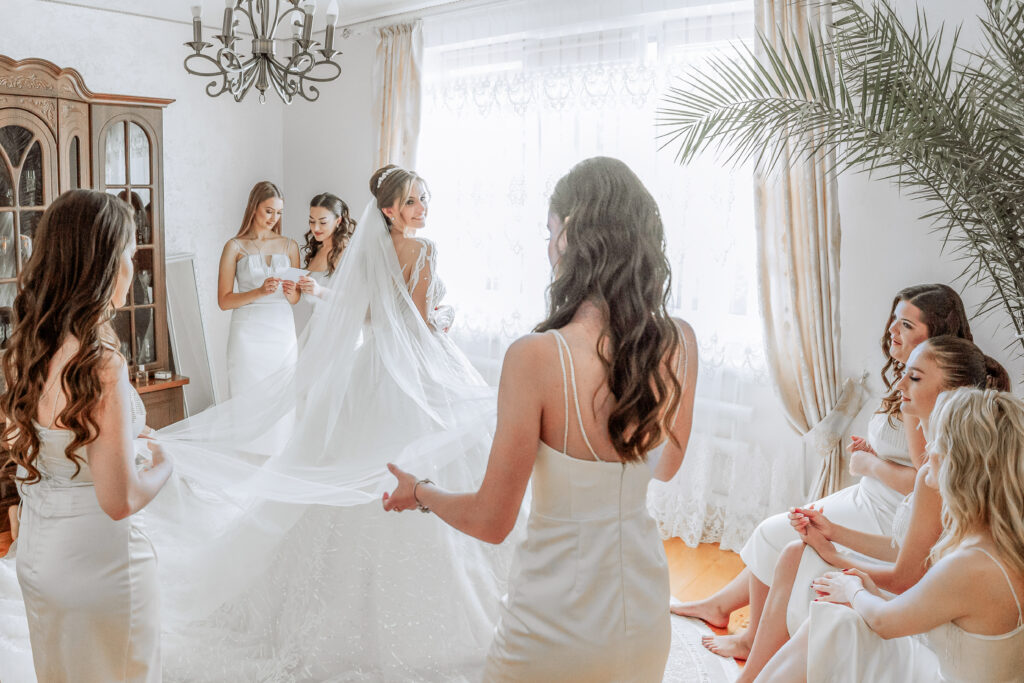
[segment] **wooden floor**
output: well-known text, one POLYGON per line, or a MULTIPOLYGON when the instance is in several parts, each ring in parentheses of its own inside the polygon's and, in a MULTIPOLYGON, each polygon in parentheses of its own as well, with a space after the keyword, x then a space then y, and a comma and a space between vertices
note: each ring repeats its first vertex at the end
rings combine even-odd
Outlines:
MULTIPOLYGON (((682 601, 696 600, 709 596, 729 582, 745 567, 738 553, 720 550, 717 544, 701 544, 695 548, 688 547, 678 538, 673 538, 664 543, 669 566, 671 591, 673 596, 682 601)), ((746 626, 749 619, 749 607, 745 607, 733 613, 727 630, 711 627, 715 632, 721 634, 733 632, 746 626)))

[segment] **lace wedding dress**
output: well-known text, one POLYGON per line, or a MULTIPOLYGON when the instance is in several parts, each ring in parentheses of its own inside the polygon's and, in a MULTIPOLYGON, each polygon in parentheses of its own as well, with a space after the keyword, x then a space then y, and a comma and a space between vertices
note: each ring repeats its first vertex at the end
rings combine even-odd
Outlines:
MULTIPOLYGON (((417 264, 404 278, 387 228, 371 201, 359 223, 361 227, 326 286, 341 293, 316 306, 294 366, 284 368, 245 393, 159 432, 159 439, 176 464, 175 476, 146 510, 148 533, 157 549, 161 589, 165 681, 478 681, 493 632, 515 540, 493 547, 459 533, 425 515, 387 516, 379 498, 394 482, 384 465, 392 461, 455 491, 477 488, 486 467, 494 422, 495 395, 443 331, 450 323, 450 311, 440 304, 445 291, 436 273, 436 249, 423 239, 417 264), (412 302, 409 284, 429 275, 428 324, 412 302), (268 438, 283 413, 293 415, 285 447, 268 438)), ((18 597, 0 593, 0 681, 21 683, 27 646, 19 632, 18 597)), ((0 570, 0 590, 7 584, 0 570)))

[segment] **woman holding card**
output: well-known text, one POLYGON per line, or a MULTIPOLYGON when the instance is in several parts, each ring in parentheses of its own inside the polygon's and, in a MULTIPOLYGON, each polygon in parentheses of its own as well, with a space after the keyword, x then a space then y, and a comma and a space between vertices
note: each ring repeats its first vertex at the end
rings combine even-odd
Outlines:
POLYGON ((221 309, 232 311, 227 351, 228 363, 229 395, 236 395, 257 384, 263 379, 296 360, 296 332, 291 305, 298 301, 300 294, 293 280, 283 280, 278 276, 282 270, 299 267, 299 250, 296 242, 281 235, 281 219, 283 211, 283 198, 278 188, 272 182, 260 181, 251 190, 239 233, 225 244, 220 261, 218 284, 218 303, 221 309))

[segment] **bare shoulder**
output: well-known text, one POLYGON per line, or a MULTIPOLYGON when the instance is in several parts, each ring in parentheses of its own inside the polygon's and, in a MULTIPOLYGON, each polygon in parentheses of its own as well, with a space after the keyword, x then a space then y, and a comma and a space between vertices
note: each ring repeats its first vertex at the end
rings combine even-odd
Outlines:
POLYGON ((115 385, 123 379, 127 379, 127 361, 120 353, 112 349, 104 347, 101 351, 99 370, 100 379, 104 386, 115 385))
POLYGON ((545 377, 555 376, 553 365, 557 363, 557 349, 551 335, 543 333, 532 333, 519 338, 513 342, 506 351, 502 367, 502 382, 514 381, 518 384, 527 381, 535 383, 545 377))
POLYGON ((691 325, 686 321, 680 318, 673 317, 672 320, 680 329, 687 345, 689 347, 696 343, 696 338, 695 333, 691 325))
POLYGON ((417 263, 423 257, 429 262, 436 251, 433 242, 419 237, 405 240, 396 249, 396 251, 400 265, 404 268, 410 267, 417 263))

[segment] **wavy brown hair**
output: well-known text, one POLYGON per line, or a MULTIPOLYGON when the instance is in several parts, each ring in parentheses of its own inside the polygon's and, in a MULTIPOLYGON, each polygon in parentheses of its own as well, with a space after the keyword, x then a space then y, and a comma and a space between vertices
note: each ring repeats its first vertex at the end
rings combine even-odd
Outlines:
POLYGON ((400 201, 407 197, 414 182, 420 182, 425 192, 429 192, 425 180, 416 173, 389 163, 372 174, 369 183, 369 188, 376 200, 377 207, 384 219, 385 223, 390 229, 391 221, 383 212, 384 208, 394 207, 395 203, 400 201))
POLYGON ((908 287, 898 292, 893 301, 880 343, 886 362, 881 371, 881 376, 887 392, 877 412, 887 414, 891 425, 900 418, 900 394, 894 387, 905 371, 905 364, 893 358, 890 353, 891 337, 890 328, 895 318, 895 308, 902 301, 912 304, 921 311, 923 322, 927 328, 929 338, 944 335, 949 335, 973 341, 969 323, 962 300, 955 290, 944 284, 923 284, 908 287))
MULTIPOLYGON (((260 181, 254 185, 248 198, 241 225, 235 237, 245 237, 250 231, 255 214, 259 205, 264 201, 270 198, 284 198, 281 192, 275 184, 269 181, 260 181)), ((271 230, 280 236, 281 233, 281 220, 280 217, 271 230)))
MULTIPOLYGON (((340 221, 331 234, 332 246, 327 259, 328 263, 327 274, 332 275, 342 253, 352 238, 357 222, 351 218, 348 205, 336 195, 329 193, 322 193, 315 196, 310 203, 310 208, 320 207, 328 210, 340 221)), ((303 250, 305 256, 304 267, 308 268, 310 263, 322 247, 322 243, 318 241, 311 230, 306 232, 303 250)))
POLYGON ((656 202, 633 171, 621 160, 596 156, 579 163, 557 182, 550 201, 550 212, 564 224, 565 246, 549 289, 550 308, 548 317, 534 329, 539 332, 562 328, 571 321, 582 303, 590 301, 602 311, 606 322, 597 343, 597 351, 605 368, 614 402, 608 422, 609 437, 624 462, 644 461, 647 452, 661 441, 666 431, 674 442, 674 436, 662 424, 662 416, 673 414, 681 398, 681 384, 666 363, 666 359, 681 351, 682 336, 667 312, 671 274, 666 254, 663 225, 656 202))
POLYGON ((120 258, 130 241, 134 228, 131 206, 110 194, 86 189, 64 192, 45 211, 38 226, 33 252, 20 278, 13 306, 14 331, 1 361, 6 389, 0 397, 0 411, 5 419, 1 437, 8 458, 28 471, 25 483, 38 483, 41 474, 35 464, 40 442, 35 422, 51 363, 68 337, 78 341, 79 347, 60 372, 59 381, 68 402, 55 421, 74 434, 64 453, 76 466, 76 476, 84 460, 76 452, 96 439, 98 427, 93 413, 102 396, 101 369, 106 353, 120 354, 118 340, 109 322, 114 314, 111 301, 118 275, 120 258))

